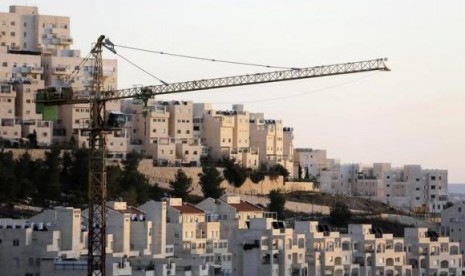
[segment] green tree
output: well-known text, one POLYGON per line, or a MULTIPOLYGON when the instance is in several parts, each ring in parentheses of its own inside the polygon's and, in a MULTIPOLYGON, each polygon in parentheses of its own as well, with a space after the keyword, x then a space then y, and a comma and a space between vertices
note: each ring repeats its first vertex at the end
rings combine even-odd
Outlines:
POLYGON ((123 162, 125 170, 126 171, 137 171, 140 160, 141 161, 143 156, 139 153, 134 150, 126 154, 126 157, 124 161, 123 162))
POLYGON ((13 161, 13 157, 12 152, 6 152, 1 151, 0 154, 0 202, 6 202, 11 201, 15 199, 18 192, 18 185, 16 185, 16 181, 17 181, 15 173, 15 162, 13 161))
POLYGON ((29 144, 31 148, 38 148, 37 133, 35 129, 34 129, 33 133, 28 134, 27 137, 29 141, 29 144))
POLYGON ((264 180, 265 178, 265 174, 262 170, 256 169, 254 170, 252 170, 249 174, 249 176, 252 182, 256 183, 256 184, 264 180))
POLYGON ((248 176, 246 168, 238 164, 235 159, 232 159, 226 157, 222 158, 221 163, 224 167, 223 174, 225 178, 228 182, 236 187, 240 187, 244 183, 248 176))
POLYGON ((331 224, 337 227, 340 227, 347 226, 352 216, 352 214, 348 207, 345 203, 339 202, 337 202, 331 206, 330 211, 330 215, 329 220, 331 224))
POLYGON ((121 186, 120 185, 121 180, 123 176, 123 171, 119 165, 113 165, 111 166, 107 166, 107 197, 112 200, 120 200, 121 194, 123 190, 121 186))
POLYGON ((79 148, 74 150, 72 154, 72 164, 69 168, 69 181, 68 185, 70 194, 71 192, 75 199, 75 204, 83 204, 87 202, 89 174, 89 166, 90 150, 86 148, 79 148))
POLYGON ((286 179, 288 178, 290 174, 288 170, 283 166, 281 164, 277 164, 273 166, 270 169, 271 172, 276 172, 280 175, 284 177, 286 179))
POLYGON ((211 197, 216 199, 220 197, 224 192, 224 188, 221 188, 221 183, 224 179, 219 171, 213 166, 203 166, 202 169, 202 173, 198 174, 200 178, 199 183, 205 199, 206 198, 211 197))
POLYGON ((47 199, 52 200, 59 200, 61 195, 60 174, 61 170, 60 165, 61 167, 60 149, 57 147, 52 147, 49 151, 45 152, 45 159, 42 165, 40 177, 40 181, 37 186, 38 190, 39 201, 43 202, 43 201, 47 199))
POLYGON ((285 195, 280 191, 282 190, 271 190, 268 196, 270 202, 268 205, 268 210, 271 212, 276 212, 279 220, 285 219, 284 218, 284 213, 286 200, 285 195))
POLYGON ((134 151, 132 151, 126 155, 126 159, 123 163, 124 167, 123 175, 120 181, 120 185, 119 185, 122 190, 122 196, 125 201, 129 203, 134 204, 134 199, 138 203, 143 203, 149 199, 149 194, 150 186, 147 178, 143 174, 138 171, 138 166, 141 159, 142 161, 142 155, 134 151))
POLYGON ((302 179, 302 175, 303 171, 302 167, 299 163, 298 170, 298 179, 302 179))
POLYGON ((170 181, 170 187, 172 190, 172 196, 175 197, 182 198, 184 202, 186 200, 188 195, 192 190, 191 185, 192 187, 192 178, 188 177, 182 169, 178 169, 174 181, 170 181))
POLYGON ((16 173, 17 183, 19 186, 19 190, 18 199, 24 199, 33 196, 35 189, 34 180, 36 173, 35 166, 35 162, 31 159, 31 155, 26 151, 16 162, 16 173))

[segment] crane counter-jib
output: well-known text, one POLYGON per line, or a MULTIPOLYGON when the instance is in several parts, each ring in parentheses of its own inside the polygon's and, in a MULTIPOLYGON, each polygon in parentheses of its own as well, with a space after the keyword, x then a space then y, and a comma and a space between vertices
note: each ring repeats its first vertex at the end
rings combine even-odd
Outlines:
POLYGON ((371 71, 390 71, 385 62, 386 59, 375 59, 363 61, 337 64, 294 69, 252 74, 225 77, 190 81, 166 84, 106 91, 101 91, 97 96, 88 91, 74 91, 69 88, 55 89, 57 88, 48 88, 38 91, 36 99, 36 103, 47 105, 62 105, 69 104, 88 103, 92 100, 101 101, 105 101, 132 98, 139 98, 146 99, 158 95, 204 90, 256 84, 320 77, 364 72, 371 71))

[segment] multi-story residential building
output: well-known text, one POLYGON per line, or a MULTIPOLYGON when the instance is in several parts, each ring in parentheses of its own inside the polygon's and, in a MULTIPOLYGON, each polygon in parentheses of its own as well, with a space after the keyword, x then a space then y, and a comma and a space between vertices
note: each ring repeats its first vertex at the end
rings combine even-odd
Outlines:
POLYGON ((294 170, 294 143, 293 145, 294 137, 294 129, 290 127, 284 127, 283 130, 283 159, 284 165, 283 165, 288 171, 290 176, 294 176, 295 175, 294 170))
POLYGON ((291 149, 293 149, 293 129, 288 127, 283 127, 282 120, 264 120, 264 113, 252 113, 250 116, 250 143, 251 147, 258 148, 259 156, 259 162, 267 165, 268 166, 279 164, 283 166, 293 175, 294 169, 294 162, 293 153, 290 154, 291 149))
POLYGON ((263 209, 256 205, 246 201, 242 201, 239 196, 224 196, 218 199, 206 198, 195 206, 205 211, 207 217, 207 221, 217 221, 221 222, 221 238, 226 239, 230 239, 232 236, 234 231, 238 229, 246 229, 251 218, 262 218, 264 213, 263 209))
POLYGON ((227 239, 221 239, 220 232, 220 222, 216 221, 206 221, 205 212, 193 205, 187 203, 183 203, 181 198, 169 198, 167 209, 167 229, 169 234, 167 236, 167 242, 174 245, 174 255, 183 259, 175 263, 179 271, 192 271, 193 275, 230 275, 232 272, 232 254, 228 251, 229 245, 227 239))
POLYGON ((441 237, 437 232, 428 230, 427 228, 404 228, 404 234, 405 244, 407 248, 406 252, 409 263, 412 265, 413 271, 413 275, 461 275, 465 272, 462 261, 464 256, 459 251, 460 246, 459 242, 451 242, 449 237, 441 237))
MULTIPOLYGON (((42 114, 36 113, 35 100, 36 91, 46 86, 65 87, 71 86, 77 95, 88 96, 87 90, 91 83, 93 66, 85 63, 81 70, 77 70, 84 60, 80 55, 80 51, 71 49, 73 41, 70 35, 70 18, 62 16, 40 15, 37 7, 19 6, 10 6, 9 13, 0 12, 0 55, 2 62, 0 69, 0 80, 2 92, 0 98, 0 110, 5 110, 6 114, 2 118, 0 133, 2 138, 19 142, 30 134, 35 134, 38 145, 48 145, 52 143, 75 143, 80 146, 87 144, 88 136, 81 130, 89 125, 89 104, 83 104, 42 109, 42 114)), ((103 69, 104 85, 105 89, 116 89, 116 60, 103 60, 103 69)), ((107 145, 110 153, 119 153, 128 151, 125 139, 121 139, 122 135, 118 133, 109 133, 107 145)), ((107 110, 120 110, 119 102, 108 102, 107 110)))
POLYGON ((305 178, 306 175, 310 176, 319 177, 322 170, 327 170, 327 159, 326 150, 313 149, 309 148, 296 148, 294 151, 294 178, 305 178), (298 175, 299 171, 299 165, 301 169, 301 175, 298 175))
POLYGON ((35 98, 36 90, 44 87, 44 82, 42 79, 43 69, 40 56, 27 54, 20 52, 13 53, 8 51, 6 47, 0 46, 0 58, 1 62, 0 73, 0 110, 1 124, 0 137, 14 143, 24 142, 20 138, 25 138, 30 134, 36 133, 36 140, 39 145, 48 145, 51 143, 52 131, 52 122, 48 121, 42 120, 42 114, 36 113, 35 98))
POLYGON ((305 259, 309 266, 309 275, 360 275, 360 265, 355 262, 354 251, 352 245, 352 240, 350 236, 340 234, 339 232, 331 231, 327 225, 322 225, 315 221, 296 221, 294 228, 296 233, 304 234, 306 245, 306 254, 305 259))
POLYGON ((339 159, 327 159, 326 165, 326 169, 321 170, 319 179, 320 183, 320 191, 327 193, 340 193, 345 190, 346 190, 345 185, 341 180, 341 165, 339 159))
POLYGON ((385 233, 380 229, 367 224, 359 224, 361 225, 350 224, 348 228, 348 235, 351 237, 353 245, 355 251, 353 255, 355 262, 360 265, 361 275, 420 275, 418 274, 413 274, 412 267, 407 260, 407 254, 404 250, 404 239, 395 237, 391 234, 385 233))
POLYGON ((196 136, 201 138, 202 142, 208 146, 208 155, 213 160, 219 160, 224 157, 235 159, 239 163, 247 167, 256 168, 259 166, 258 155, 258 149, 250 147, 249 119, 250 117, 249 112, 244 111, 243 105, 234 105, 232 111, 220 111, 212 109, 211 105, 203 104, 194 104, 194 131, 196 136))
POLYGON ((181 102, 177 101, 167 102, 161 102, 150 100, 146 107, 141 100, 127 100, 122 103, 123 112, 128 116, 128 122, 125 127, 128 131, 128 139, 130 142, 130 148, 140 152, 145 155, 153 157, 155 165, 183 165, 196 166, 200 165, 200 160, 202 153, 202 146, 199 139, 194 137, 193 130, 193 106, 192 102, 181 102))
POLYGON ((416 213, 429 213, 438 216, 446 204, 447 200, 447 170, 423 170, 420 165, 406 165, 395 169, 388 163, 375 163, 370 166, 358 164, 340 164, 339 159, 326 159, 326 151, 309 149, 295 149, 295 155, 294 159, 296 173, 301 167, 301 179, 307 174, 318 178, 320 191, 332 194, 341 194, 365 197, 416 213))
POLYGON ((292 228, 286 228, 283 223, 272 218, 250 218, 248 229, 241 229, 237 230, 233 239, 233 243, 237 245, 234 249, 233 253, 235 257, 234 262, 234 275, 274 275, 278 276, 291 275, 308 275, 308 265, 305 259, 305 234, 296 234, 292 228))
POLYGON ((448 236, 451 242, 460 242, 460 254, 465 255, 465 202, 457 202, 451 206, 441 212, 441 232, 442 236, 448 236))
MULTIPOLYGON (((87 274, 87 230, 82 224, 81 210, 68 207, 58 207, 53 210, 47 210, 27 220, 0 220, 0 266, 2 270, 1 275, 56 275, 60 276, 83 275, 87 274)), ((132 268, 127 260, 114 256, 110 246, 106 248, 107 258, 106 271, 108 275, 132 276, 132 268)), ((113 241, 113 236, 109 235, 107 239, 110 245, 113 241)))

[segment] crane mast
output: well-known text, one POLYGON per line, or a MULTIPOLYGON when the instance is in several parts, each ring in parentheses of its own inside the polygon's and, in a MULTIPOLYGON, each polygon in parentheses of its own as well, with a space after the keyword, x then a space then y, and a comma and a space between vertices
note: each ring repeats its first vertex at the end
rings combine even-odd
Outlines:
POLYGON ((112 43, 102 35, 98 39, 91 51, 93 57, 94 65, 91 86, 92 91, 75 92, 71 90, 57 89, 38 91, 36 98, 36 104, 53 105, 61 105, 85 103, 90 104, 90 113, 89 144, 90 154, 89 158, 88 195, 89 214, 88 219, 89 234, 88 241, 88 276, 105 275, 106 221, 106 166, 105 162, 106 152, 106 132, 113 129, 105 121, 105 105, 107 101, 131 98, 140 98, 146 103, 149 98, 159 95, 229 87, 276 82, 355 73, 374 71, 391 71, 385 64, 386 59, 376 59, 363 61, 285 70, 262 73, 199 80, 115 90, 103 90, 102 55, 103 46, 116 54, 112 43))
POLYGON ((88 209, 89 207, 88 222, 89 231, 88 240, 88 275, 105 275, 106 253, 105 255, 106 241, 106 165, 105 159, 106 155, 105 123, 104 121, 105 107, 105 102, 99 100, 103 86, 102 57, 102 48, 104 36, 100 36, 97 42, 91 52, 94 61, 94 65, 91 85, 93 94, 90 98, 90 120, 89 147, 90 151, 88 164, 89 168, 88 183, 88 209))

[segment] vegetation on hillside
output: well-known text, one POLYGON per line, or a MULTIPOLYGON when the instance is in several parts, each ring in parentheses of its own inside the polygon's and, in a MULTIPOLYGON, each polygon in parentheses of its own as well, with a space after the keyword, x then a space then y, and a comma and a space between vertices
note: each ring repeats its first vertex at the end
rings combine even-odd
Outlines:
MULTIPOLYGON (((62 152, 59 148, 53 147, 45 153, 45 158, 33 160, 27 151, 15 161, 11 152, 0 151, 0 203, 10 203, 21 202, 38 206, 68 205, 82 208, 87 203, 88 171, 89 150, 83 148, 62 152)), ((141 155, 131 151, 123 163, 123 169, 119 166, 107 166, 107 200, 126 200, 128 204, 135 205, 142 203, 150 199, 160 199, 163 194, 157 185, 149 185, 147 178, 137 170, 141 155)))

